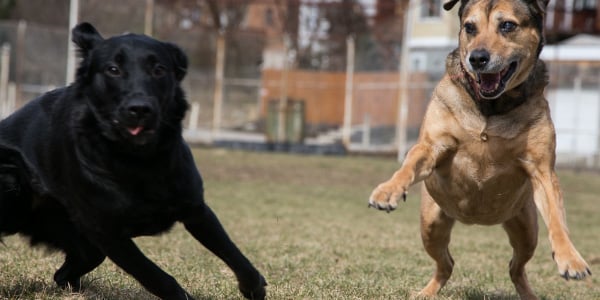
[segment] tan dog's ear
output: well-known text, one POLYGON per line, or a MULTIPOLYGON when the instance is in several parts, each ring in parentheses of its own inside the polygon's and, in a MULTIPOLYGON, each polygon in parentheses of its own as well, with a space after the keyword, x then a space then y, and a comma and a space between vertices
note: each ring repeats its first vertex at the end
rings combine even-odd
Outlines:
POLYGON ((528 0, 525 2, 529 5, 527 6, 533 7, 535 11, 543 15, 545 15, 546 9, 549 2, 549 0, 528 0))
POLYGON ((546 8, 549 2, 549 0, 534 0, 529 2, 537 2, 538 5, 542 8, 546 8))
POLYGON ((448 11, 452 9, 459 1, 460 0, 446 0, 444 4, 443 3, 443 8, 448 11))
POLYGON ((533 0, 534 4, 536 4, 539 10, 543 12, 545 12, 548 4, 549 2, 549 0, 533 0))

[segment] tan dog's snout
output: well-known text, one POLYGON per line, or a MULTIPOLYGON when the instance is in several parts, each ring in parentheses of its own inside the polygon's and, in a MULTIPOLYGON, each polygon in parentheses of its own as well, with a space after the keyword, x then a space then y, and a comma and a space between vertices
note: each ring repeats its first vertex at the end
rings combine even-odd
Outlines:
POLYGON ((480 49, 482 48, 471 51, 469 55, 468 60, 470 66, 473 71, 478 72, 485 70, 486 67, 491 59, 490 54, 487 50, 483 49, 480 49))

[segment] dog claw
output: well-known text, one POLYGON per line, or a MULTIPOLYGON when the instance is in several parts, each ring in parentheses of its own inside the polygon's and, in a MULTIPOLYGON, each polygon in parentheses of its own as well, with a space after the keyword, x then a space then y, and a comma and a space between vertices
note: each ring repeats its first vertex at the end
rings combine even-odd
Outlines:
POLYGON ((589 268, 585 268, 587 269, 583 272, 581 273, 578 272, 573 275, 571 275, 570 276, 569 271, 566 271, 562 274, 560 274, 561 277, 567 281, 572 280, 570 279, 577 280, 582 280, 586 278, 586 276, 590 275, 591 276, 592 274, 590 269, 589 268))

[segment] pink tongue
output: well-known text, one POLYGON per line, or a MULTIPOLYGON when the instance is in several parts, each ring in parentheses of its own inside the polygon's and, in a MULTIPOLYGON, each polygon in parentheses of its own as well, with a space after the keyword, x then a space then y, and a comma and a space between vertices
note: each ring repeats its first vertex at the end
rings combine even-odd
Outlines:
POLYGON ((143 129, 142 125, 137 127, 133 128, 128 128, 129 133, 134 136, 138 135, 143 129))

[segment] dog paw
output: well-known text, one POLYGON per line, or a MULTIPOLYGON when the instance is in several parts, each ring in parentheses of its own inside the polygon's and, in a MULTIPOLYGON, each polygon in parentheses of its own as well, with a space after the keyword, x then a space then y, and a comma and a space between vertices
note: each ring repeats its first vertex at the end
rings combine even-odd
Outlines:
POLYGON ((256 285, 252 288, 250 288, 240 282, 239 288, 241 292, 246 299, 257 300, 262 300, 266 298, 266 291, 265 287, 267 286, 267 282, 266 281, 262 275, 260 275, 258 285, 256 285))
POLYGON ((588 265, 578 252, 577 250, 572 249, 566 253, 560 253, 557 251, 552 253, 553 258, 557 264, 560 276, 567 280, 571 279, 578 280, 583 280, 585 277, 593 275, 588 265))
POLYGON ((388 181, 377 186, 372 193, 370 197, 368 206, 372 207, 389 212, 397 208, 399 199, 406 201, 406 189, 400 186, 393 184, 388 181))
POLYGON ((80 291, 81 287, 80 278, 78 277, 69 277, 69 275, 66 268, 60 268, 54 275, 54 279, 56 283, 60 288, 69 290, 69 289, 75 292, 76 292, 80 291))

